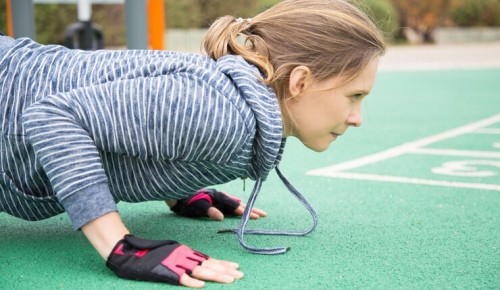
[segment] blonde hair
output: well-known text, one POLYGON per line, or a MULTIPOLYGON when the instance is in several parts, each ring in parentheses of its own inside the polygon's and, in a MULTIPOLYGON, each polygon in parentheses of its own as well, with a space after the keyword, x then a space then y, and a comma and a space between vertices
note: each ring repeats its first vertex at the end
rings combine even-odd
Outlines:
POLYGON ((212 24, 204 38, 203 44, 205 52, 211 57, 216 60, 227 54, 236 54, 241 56, 248 62, 258 67, 263 75, 262 81, 272 86, 281 104, 288 94, 289 75, 294 68, 300 65, 309 67, 313 78, 320 81, 332 77, 341 75, 347 79, 355 78, 372 59, 383 54, 386 48, 385 42, 381 33, 365 13, 348 2, 341 0, 288 0, 278 4, 250 19, 236 19, 232 16, 221 17, 212 24))

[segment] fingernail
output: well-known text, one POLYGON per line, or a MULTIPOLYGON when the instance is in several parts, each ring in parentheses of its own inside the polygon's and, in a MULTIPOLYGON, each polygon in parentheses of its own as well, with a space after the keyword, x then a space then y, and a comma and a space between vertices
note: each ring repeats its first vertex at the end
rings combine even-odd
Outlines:
POLYGON ((237 279, 241 279, 244 275, 241 271, 235 270, 233 272, 232 270, 232 275, 237 279))
POLYGON ((204 281, 200 281, 200 283, 194 287, 198 288, 204 288, 205 286, 205 282, 204 281))
POLYGON ((235 279, 235 277, 227 275, 224 275, 224 279, 226 283, 233 283, 235 279))

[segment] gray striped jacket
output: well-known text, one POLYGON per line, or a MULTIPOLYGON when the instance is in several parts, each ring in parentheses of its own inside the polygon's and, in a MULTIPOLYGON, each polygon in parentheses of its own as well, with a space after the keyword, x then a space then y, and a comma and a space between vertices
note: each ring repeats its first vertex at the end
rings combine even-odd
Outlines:
POLYGON ((229 55, 215 61, 205 56, 161 51, 104 51, 88 52, 67 49, 60 46, 44 46, 27 39, 14 40, 0 36, 0 105, 0 210, 27 220, 39 220, 67 211, 75 229, 104 214, 116 210, 115 202, 119 200, 133 202, 181 198, 203 187, 224 183, 237 178, 265 179, 270 171, 278 165, 286 141, 282 137, 282 121, 279 106, 273 91, 258 80, 259 71, 238 56, 229 55))

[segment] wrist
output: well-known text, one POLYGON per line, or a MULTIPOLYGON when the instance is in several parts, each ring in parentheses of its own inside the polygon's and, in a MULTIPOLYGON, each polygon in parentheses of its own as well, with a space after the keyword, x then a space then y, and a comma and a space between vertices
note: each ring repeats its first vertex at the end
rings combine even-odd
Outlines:
POLYGON ((128 228, 126 228, 117 212, 111 212, 100 217, 90 222, 82 227, 82 231, 93 246, 103 259, 106 260, 114 247, 125 235, 129 234, 128 228))

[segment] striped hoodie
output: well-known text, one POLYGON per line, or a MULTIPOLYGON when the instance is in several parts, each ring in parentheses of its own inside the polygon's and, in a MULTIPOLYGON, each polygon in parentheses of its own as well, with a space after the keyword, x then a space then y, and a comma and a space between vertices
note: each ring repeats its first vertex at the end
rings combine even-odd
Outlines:
MULTIPOLYGON (((229 55, 215 61, 206 56, 162 51, 141 50, 80 52, 53 45, 41 45, 28 39, 13 40, 9 38, 10 44, 0 49, 0 125, 2 134, 0 142, 0 210, 14 216, 29 220, 44 219, 66 211, 76 230, 95 218, 116 210, 116 201, 138 202, 152 200, 180 199, 203 187, 220 184, 239 178, 248 178, 262 182, 279 163, 285 142, 282 136, 282 120, 279 105, 272 89, 259 81, 259 70, 239 56, 229 55)), ((5 37, 0 37, 0 42, 7 41, 5 37)))

